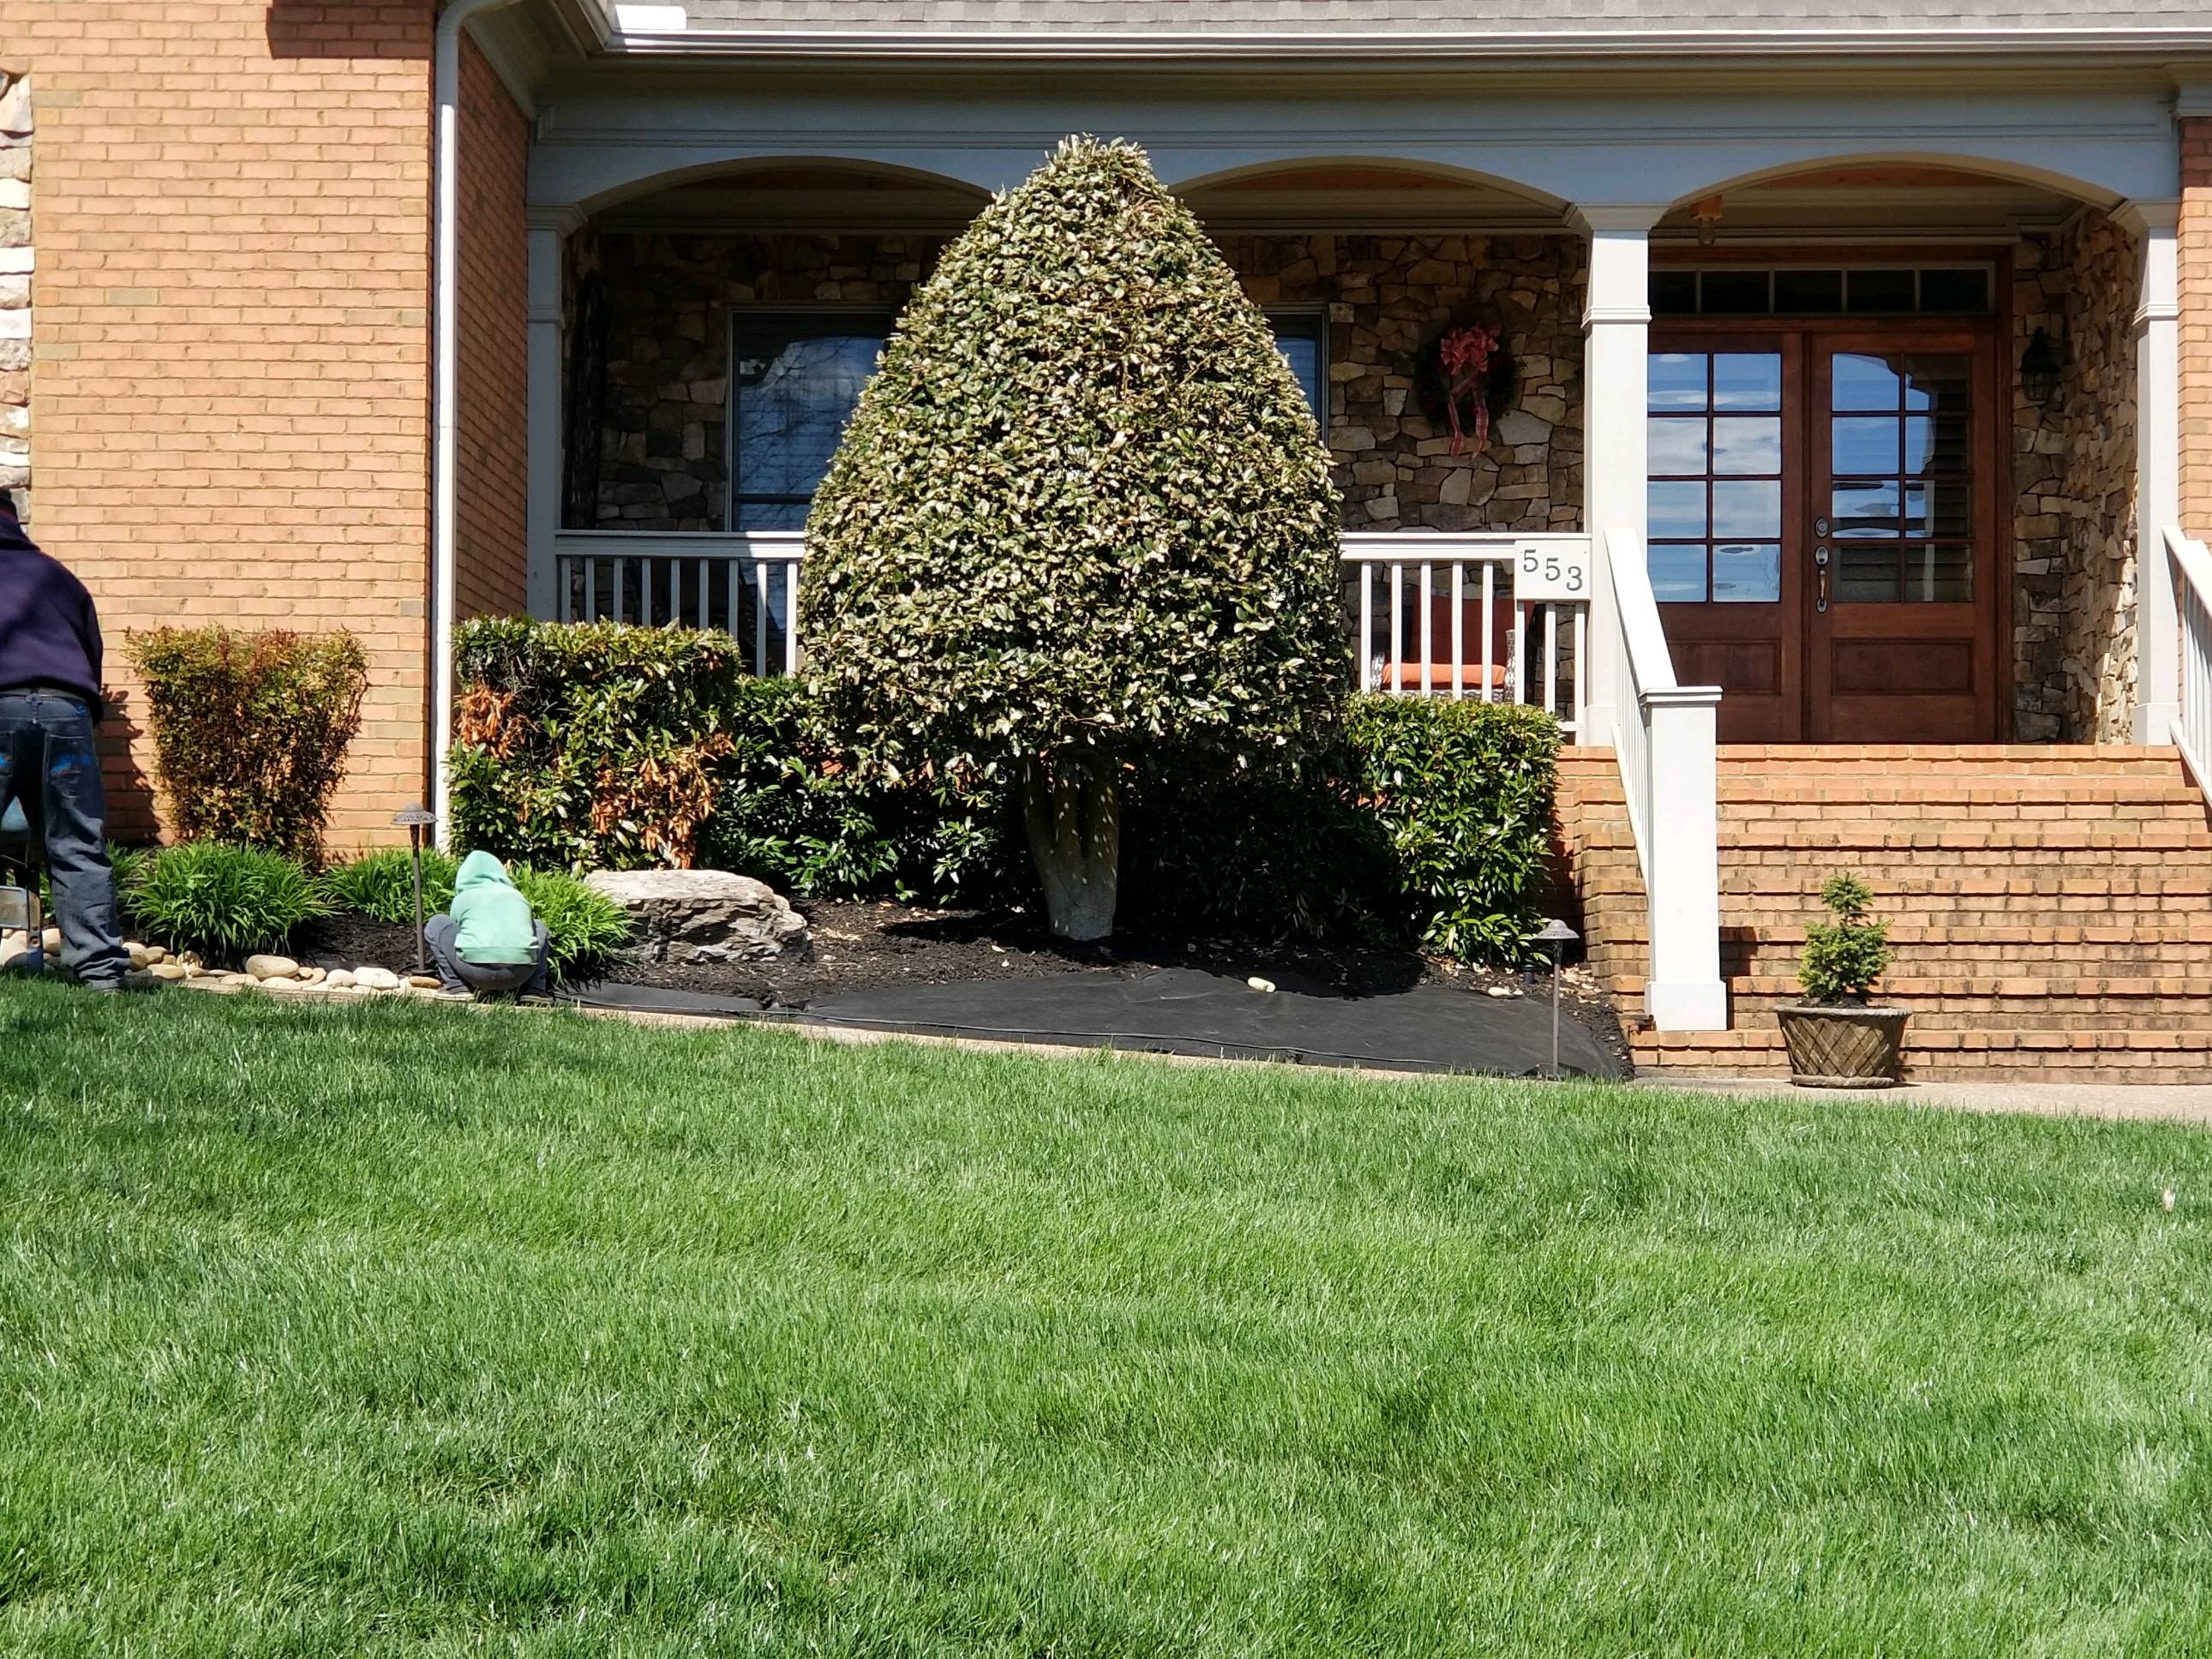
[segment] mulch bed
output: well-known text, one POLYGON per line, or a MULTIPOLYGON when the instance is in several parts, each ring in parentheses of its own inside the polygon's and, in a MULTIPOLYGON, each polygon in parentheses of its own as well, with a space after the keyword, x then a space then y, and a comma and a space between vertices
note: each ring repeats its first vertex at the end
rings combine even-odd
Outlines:
MULTIPOLYGON (((1414 953, 1289 943, 1272 945, 1142 932, 1124 933, 1098 945, 1076 945, 1052 939, 1036 915, 1021 910, 944 911, 882 902, 817 902, 802 907, 811 933, 811 944, 772 962, 704 966, 627 963, 609 976, 624 984, 753 999, 774 1009, 799 1012, 823 997, 890 986, 984 981, 1082 973, 1123 973, 1152 968, 1193 968, 1242 979, 1260 975, 1285 990, 1360 998, 1438 982, 1483 996, 1496 991, 1548 999, 1549 977, 1437 961, 1414 953)), ((323 921, 303 942, 303 959, 330 967, 371 963, 404 972, 413 969, 413 929, 343 915, 323 921)), ((1626 1046, 1613 1003, 1577 970, 1571 970, 1563 987, 1563 1008, 1616 1058, 1626 1060, 1626 1046)))

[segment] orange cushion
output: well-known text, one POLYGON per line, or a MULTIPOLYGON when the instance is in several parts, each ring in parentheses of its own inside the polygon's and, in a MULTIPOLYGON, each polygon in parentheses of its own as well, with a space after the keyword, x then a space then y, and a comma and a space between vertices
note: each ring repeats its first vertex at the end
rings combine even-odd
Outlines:
MULTIPOLYGON (((1382 690, 1421 690, 1425 683, 1431 690, 1455 690, 1454 667, 1449 662, 1419 663, 1394 663, 1382 665, 1378 684, 1382 690)), ((1486 684, 1501 689, 1508 683, 1505 666, 1471 662, 1460 665, 1457 672, 1458 689, 1480 689, 1486 684)))

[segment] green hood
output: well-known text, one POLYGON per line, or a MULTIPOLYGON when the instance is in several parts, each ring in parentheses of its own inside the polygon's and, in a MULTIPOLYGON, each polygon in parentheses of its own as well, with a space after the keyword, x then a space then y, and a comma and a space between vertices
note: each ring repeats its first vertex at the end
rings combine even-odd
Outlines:
POLYGON ((457 926, 456 950, 465 962, 486 965, 519 964, 534 959, 536 943, 535 921, 529 903, 514 884, 499 860, 484 851, 470 853, 457 872, 454 896, 450 912, 457 926))
POLYGON ((501 862, 488 852, 478 850, 469 853, 458 869, 455 883, 456 895, 488 886, 501 886, 512 888, 514 884, 501 862))

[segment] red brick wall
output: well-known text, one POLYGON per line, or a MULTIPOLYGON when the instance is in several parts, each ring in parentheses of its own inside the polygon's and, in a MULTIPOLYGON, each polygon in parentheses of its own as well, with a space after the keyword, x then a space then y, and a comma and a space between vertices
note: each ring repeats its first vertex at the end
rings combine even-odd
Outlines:
MULTIPOLYGON (((389 815, 425 787, 430 0, 0 0, 0 57, 32 74, 38 113, 33 444, 40 538, 93 587, 109 635, 166 621, 353 629, 367 645, 373 671, 365 720, 331 830, 335 848, 388 834, 389 815)), ((118 833, 143 832, 148 745, 137 738, 113 760, 118 833)), ((130 709, 139 702, 118 650, 111 672, 130 709)))
POLYGON ((528 122, 482 53, 465 38, 459 125, 461 252, 457 578, 460 615, 521 613, 526 609, 526 490, 527 242, 525 213, 528 122))
POLYGON ((2195 537, 2212 536, 2212 117, 2180 120, 2182 203, 2179 232, 2182 425, 2181 507, 2184 526, 2195 537))

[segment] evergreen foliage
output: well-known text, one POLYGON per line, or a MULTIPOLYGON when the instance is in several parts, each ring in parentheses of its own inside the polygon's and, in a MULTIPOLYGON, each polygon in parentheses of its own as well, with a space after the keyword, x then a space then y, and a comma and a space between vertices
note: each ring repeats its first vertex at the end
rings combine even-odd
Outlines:
POLYGON ((883 774, 1019 781, 1053 925, 1078 939, 1111 929, 1124 772, 1206 750, 1243 764, 1298 749, 1339 718, 1350 678, 1338 596, 1338 501, 1316 422, 1261 318, 1189 210, 1163 189, 1133 146, 1073 138, 1022 186, 997 198, 948 251, 902 319, 814 501, 801 605, 810 682, 833 731, 883 774))
POLYGON ((1825 882, 1820 896, 1836 920, 1832 923, 1809 926, 1799 975, 1801 988, 1809 1003, 1833 1005, 1864 1005, 1895 955, 1887 942, 1887 924, 1871 920, 1872 893, 1863 882, 1850 873, 1838 873, 1825 882))

